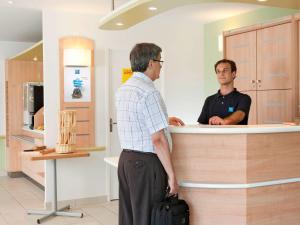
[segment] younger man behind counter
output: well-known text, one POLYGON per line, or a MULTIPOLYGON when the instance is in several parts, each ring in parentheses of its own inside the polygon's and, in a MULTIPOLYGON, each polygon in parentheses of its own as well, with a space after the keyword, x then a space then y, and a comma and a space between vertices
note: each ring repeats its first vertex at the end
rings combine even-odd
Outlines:
POLYGON ((241 93, 234 88, 234 80, 236 76, 237 69, 234 61, 226 59, 222 59, 215 64, 215 70, 220 87, 217 93, 206 98, 202 111, 198 119, 198 123, 202 124, 219 125, 247 125, 251 102, 251 98, 246 94, 241 93))

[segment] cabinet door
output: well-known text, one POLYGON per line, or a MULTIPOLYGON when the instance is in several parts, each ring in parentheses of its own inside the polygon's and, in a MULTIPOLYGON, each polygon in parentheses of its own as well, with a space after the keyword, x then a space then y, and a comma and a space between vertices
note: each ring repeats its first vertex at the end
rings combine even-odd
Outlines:
POLYGON ((232 60, 236 62, 237 68, 237 76, 235 80, 235 87, 240 91, 256 90, 256 35, 256 31, 247 32, 226 37, 225 38, 225 57, 232 60))
POLYGON ((292 88, 292 84, 291 80, 292 76, 292 53, 291 49, 292 43, 292 27, 291 23, 283 24, 261 29, 262 30, 257 31, 257 79, 258 83, 257 90, 278 89, 288 89, 292 88))
POLYGON ((258 124, 273 124, 285 122, 292 121, 292 90, 266 90, 262 91, 257 91, 257 112, 258 124))

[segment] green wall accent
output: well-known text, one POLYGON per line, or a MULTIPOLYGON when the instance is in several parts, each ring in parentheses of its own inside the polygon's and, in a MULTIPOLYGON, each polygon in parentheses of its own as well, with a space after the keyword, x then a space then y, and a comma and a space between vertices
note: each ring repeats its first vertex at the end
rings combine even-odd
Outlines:
POLYGON ((208 96, 214 94, 218 90, 219 86, 217 82, 214 70, 214 63, 223 58, 223 53, 218 51, 218 36, 224 31, 252 25, 268 21, 274 19, 279 18, 297 13, 299 10, 277 8, 271 7, 260 9, 247 13, 221 20, 210 23, 204 24, 204 96, 208 96))
POLYGON ((0 171, 4 171, 5 169, 5 138, 0 137, 0 171))

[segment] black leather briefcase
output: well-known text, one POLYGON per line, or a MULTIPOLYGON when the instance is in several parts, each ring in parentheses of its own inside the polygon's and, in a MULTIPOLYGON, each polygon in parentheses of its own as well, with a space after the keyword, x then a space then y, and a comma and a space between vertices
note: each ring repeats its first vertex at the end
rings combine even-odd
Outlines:
POLYGON ((164 201, 155 204, 152 210, 151 221, 151 225, 189 225, 189 208, 187 204, 184 200, 180 199, 178 199, 178 195, 172 195, 174 196, 166 197, 164 201))

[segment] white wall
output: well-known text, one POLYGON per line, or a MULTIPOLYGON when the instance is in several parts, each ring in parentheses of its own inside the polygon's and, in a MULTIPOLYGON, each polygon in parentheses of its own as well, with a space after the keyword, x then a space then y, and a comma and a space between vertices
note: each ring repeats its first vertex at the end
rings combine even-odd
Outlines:
POLYGON ((11 57, 12 57, 28 48, 34 44, 35 43, 23 42, 16 42, 0 41, 0 135, 5 135, 6 131, 5 130, 5 60, 11 57))
MULTIPOLYGON (((57 134, 57 124, 59 105, 59 68, 58 39, 63 36, 78 35, 87 37, 95 40, 95 66, 96 88, 96 145, 105 145, 105 84, 105 49, 131 49, 136 42, 153 42, 162 47, 164 60, 164 92, 165 99, 170 115, 180 116, 186 123, 195 123, 199 114, 203 102, 202 89, 203 71, 202 59, 203 25, 189 20, 183 15, 181 19, 177 13, 169 12, 155 17, 128 30, 122 31, 102 31, 98 29, 99 15, 74 14, 48 10, 43 12, 44 67, 45 103, 45 142, 47 146, 55 146, 57 134), (173 24, 176 19, 176 26, 173 24)), ((105 165, 103 161, 104 153, 93 153, 91 157, 83 159, 59 160, 58 177, 59 186, 58 195, 59 200, 100 196, 105 194, 105 165)), ((52 167, 51 162, 46 162, 46 201, 50 201, 51 194, 52 167)))

